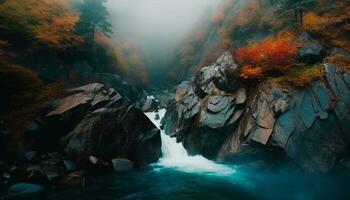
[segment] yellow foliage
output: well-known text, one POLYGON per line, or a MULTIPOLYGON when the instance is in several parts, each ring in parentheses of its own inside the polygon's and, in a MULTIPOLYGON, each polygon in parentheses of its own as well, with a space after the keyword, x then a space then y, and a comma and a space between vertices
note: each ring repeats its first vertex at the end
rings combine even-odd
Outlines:
POLYGON ((258 0, 250 0, 240 11, 236 17, 236 25, 240 26, 244 26, 251 23, 260 13, 261 12, 260 8, 260 4, 258 0))
MULTIPOLYGON (((24 37, 27 40, 37 42, 58 49, 64 50, 69 47, 73 47, 83 40, 74 34, 74 28, 75 24, 78 20, 78 18, 70 8, 69 1, 67 0, 6 0, 0 4, 0 29, 5 30, 3 31, 9 35, 24 37)), ((22 38, 14 38, 18 40, 22 38)))
POLYGON ((292 86, 299 87, 305 87, 309 85, 313 82, 320 79, 322 77, 322 73, 321 68, 318 64, 313 66, 306 66, 295 68, 294 68, 284 75, 280 77, 271 79, 277 83, 282 84, 291 84, 292 86))
POLYGON ((37 27, 37 32, 36 39, 41 43, 43 43, 49 46, 54 48, 58 48, 64 50, 68 48, 76 46, 83 43, 83 38, 80 37, 74 34, 73 35, 75 25, 78 20, 78 17, 74 15, 70 15, 72 16, 64 16, 56 17, 49 23, 43 23, 37 27))
POLYGON ((313 12, 308 12, 304 17, 304 24, 306 29, 310 31, 320 31, 325 29, 327 25, 331 24, 330 23, 330 19, 328 17, 324 17, 320 16, 313 12))
POLYGON ((304 21, 304 25, 305 30, 314 34, 320 37, 324 42, 329 44, 329 46, 335 46, 340 47, 349 51, 350 51, 350 43, 349 39, 350 31, 350 27, 349 23, 350 17, 350 4, 346 1, 336 1, 331 9, 326 7, 320 10, 324 12, 309 12, 305 14, 304 21))

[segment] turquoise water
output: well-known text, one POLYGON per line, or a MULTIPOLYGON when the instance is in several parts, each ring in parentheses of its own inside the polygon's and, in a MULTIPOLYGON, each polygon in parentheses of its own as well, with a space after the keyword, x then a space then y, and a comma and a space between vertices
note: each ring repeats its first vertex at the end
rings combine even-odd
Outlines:
POLYGON ((141 171, 119 174, 109 175, 104 177, 100 177, 96 182, 84 189, 58 190, 51 194, 49 199, 60 200, 72 199, 91 200, 231 200, 235 199, 239 200, 243 199, 252 200, 256 199, 271 200, 291 200, 350 199, 349 190, 349 182, 333 177, 319 176, 315 177, 311 176, 307 176, 297 173, 291 173, 287 170, 283 172, 264 172, 264 169, 243 167, 235 168, 235 173, 231 175, 218 175, 202 173, 191 173, 179 171, 175 169, 163 168, 155 166, 141 171))
MULTIPOLYGON (((266 165, 248 165, 234 166, 218 164, 201 156, 189 156, 181 143, 176 143, 176 139, 169 137, 162 132, 162 150, 163 156, 158 163, 152 165, 145 169, 126 173, 119 173, 100 177, 93 183, 84 189, 58 189, 53 191, 48 199, 59 200, 75 199, 80 200, 246 200, 253 200, 257 199, 268 200, 319 200, 350 199, 350 183, 341 177, 330 176, 308 176, 291 168, 285 166, 276 168, 279 170, 267 170, 266 165)), ((160 127, 160 120, 155 120, 157 114, 161 117, 165 114, 165 109, 158 112, 146 113, 156 126, 160 127)))

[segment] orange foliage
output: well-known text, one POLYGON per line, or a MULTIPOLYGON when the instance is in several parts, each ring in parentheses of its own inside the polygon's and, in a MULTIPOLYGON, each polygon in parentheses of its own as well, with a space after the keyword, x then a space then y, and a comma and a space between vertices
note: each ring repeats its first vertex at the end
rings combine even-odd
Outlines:
POLYGON ((239 26, 243 26, 248 24, 250 23, 255 19, 256 19, 258 15, 260 15, 261 10, 260 8, 261 6, 259 0, 250 0, 240 11, 237 16, 235 20, 236 20, 236 24, 239 26))
POLYGON ((249 79, 251 78, 258 79, 262 77, 263 69, 260 67, 253 67, 249 65, 245 65, 245 67, 244 65, 241 71, 240 76, 240 77, 244 79, 249 79))
POLYGON ((46 44, 51 47, 58 48, 64 50, 68 48, 76 46, 79 44, 83 43, 83 39, 77 35, 73 34, 75 25, 78 20, 77 16, 71 15, 73 16, 63 16, 54 18, 51 23, 44 23, 38 26, 37 31, 38 29, 38 32, 36 36, 36 38, 40 42, 46 44))
POLYGON ((270 37, 262 41, 263 42, 253 44, 247 47, 241 47, 234 53, 238 63, 244 66, 243 67, 244 73, 243 77, 248 78, 247 74, 253 73, 253 75, 251 78, 255 78, 257 72, 263 73, 276 72, 286 72, 295 62, 298 48, 297 44, 293 42, 293 36, 281 36, 276 38, 270 37), (252 70, 255 68, 262 68, 260 69, 252 70))
POLYGON ((304 28, 309 32, 319 37, 330 46, 335 46, 340 47, 349 51, 350 51, 350 44, 349 40, 350 30, 349 22, 350 18, 350 4, 345 1, 338 1, 334 3, 333 8, 324 7, 326 8, 320 9, 324 12, 309 12, 305 14, 304 21, 304 28))
POLYGON ((225 14, 221 11, 217 12, 212 18, 212 22, 215 23, 219 23, 223 21, 225 17, 225 14))

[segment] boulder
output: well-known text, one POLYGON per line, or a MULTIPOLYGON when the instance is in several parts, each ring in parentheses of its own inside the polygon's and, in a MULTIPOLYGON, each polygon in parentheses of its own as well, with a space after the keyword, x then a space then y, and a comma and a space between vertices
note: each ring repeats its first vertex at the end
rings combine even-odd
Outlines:
POLYGON ((208 94, 212 94, 217 93, 221 91, 226 91, 228 92, 234 90, 239 84, 238 80, 239 74, 238 66, 235 62, 231 52, 225 52, 216 62, 214 65, 205 67, 200 70, 197 74, 195 78, 195 90, 197 95, 202 98, 208 94))
MULTIPOLYGON (((63 98, 56 100, 47 110, 44 116, 39 117, 36 121, 41 124, 37 131, 36 137, 38 150, 45 153, 55 151, 64 152, 75 163, 84 165, 88 163, 90 154, 102 160, 109 160, 116 157, 125 157, 133 161, 137 165, 141 165, 156 162, 161 155, 160 145, 161 147, 160 133, 154 124, 138 109, 125 99, 115 90, 98 83, 94 83, 88 85, 68 90, 63 98)), ((60 157, 61 166, 67 171, 72 171, 76 168, 66 159, 60 157)))
MULTIPOLYGON (((331 172, 344 156, 349 156, 348 148, 350 139, 350 74, 346 69, 338 68, 336 64, 326 62, 321 66, 324 73, 324 79, 317 80, 302 88, 296 88, 290 85, 282 85, 270 80, 259 82, 255 88, 250 88, 235 80, 233 85, 223 84, 230 76, 223 70, 229 66, 235 71, 229 55, 225 53, 214 65, 203 68, 196 76, 195 80, 186 82, 181 98, 177 98, 169 107, 162 121, 165 133, 177 137, 177 141, 182 141, 185 148, 192 155, 200 154, 210 159, 217 159, 221 161, 242 162, 252 161, 256 159, 290 159, 307 172, 320 173, 331 172)), ((302 34, 297 41, 302 41, 304 46, 300 49, 300 59, 309 64, 322 61, 325 51, 320 45, 307 34, 302 34)), ((336 54, 348 55, 344 52, 337 50, 336 54)))
POLYGON ((116 172, 125 171, 129 171, 133 169, 134 165, 135 164, 131 161, 127 159, 123 159, 120 158, 116 159, 112 159, 112 163, 116 172))
POLYGON ((324 58, 326 54, 326 50, 315 40, 307 33, 304 33, 297 37, 296 41, 301 43, 302 45, 298 52, 298 57, 299 61, 304 62, 310 64, 314 64, 320 61, 324 58))
POLYGON ((74 171, 76 172, 72 172, 63 177, 60 181, 60 184, 68 187, 83 188, 85 188, 87 184, 87 173, 84 171, 74 171))
POLYGON ((14 185, 9 188, 8 194, 6 197, 7 199, 20 200, 29 200, 36 199, 41 200, 39 199, 44 199, 45 196, 44 191, 44 187, 39 185, 27 183, 19 183, 14 185))
POLYGON ((105 159, 109 159, 120 156, 124 156, 138 164, 148 164, 157 161, 161 154, 160 148, 161 144, 160 137, 160 132, 156 127, 142 112, 130 105, 126 104, 123 104, 118 107, 108 108, 101 108, 89 114, 77 125, 75 129, 66 136, 61 139, 61 143, 64 148, 65 153, 73 158, 82 162, 87 162, 87 155, 94 155, 97 157, 105 159))
POLYGON ((157 107, 157 103, 155 99, 153 98, 148 97, 143 104, 142 108, 141 106, 141 111, 144 112, 149 112, 154 111, 157 107))

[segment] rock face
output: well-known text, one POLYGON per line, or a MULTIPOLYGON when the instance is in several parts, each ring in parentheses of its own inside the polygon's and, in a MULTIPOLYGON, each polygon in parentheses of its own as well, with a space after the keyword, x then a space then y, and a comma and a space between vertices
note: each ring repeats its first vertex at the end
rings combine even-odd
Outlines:
MULTIPOLYGON (((195 79, 181 83, 177 88, 176 95, 163 120, 163 126, 167 134, 178 138, 191 154, 201 154, 208 158, 234 162, 256 154, 257 149, 283 150, 285 154, 306 171, 313 172, 329 172, 336 166, 341 158, 349 154, 346 149, 349 144, 350 134, 350 90, 349 73, 339 69, 335 64, 327 63, 321 66, 324 75, 323 79, 313 82, 305 88, 299 89, 291 87, 285 88, 272 81, 265 81, 258 84, 256 88, 249 88, 237 80, 231 81, 232 77, 237 77, 238 69, 230 53, 225 53, 214 65, 204 68, 197 74, 195 79)), ((324 49, 317 52, 304 51, 308 63, 322 58, 324 49)), ((315 42, 305 36, 309 43, 315 42)))
POLYGON ((161 154, 160 145, 161 147, 160 133, 156 126, 139 110, 123 99, 119 93, 112 88, 108 88, 101 84, 97 83, 69 90, 64 98, 58 100, 47 110, 46 114, 35 122, 41 126, 36 133, 32 133, 38 138, 40 150, 49 152, 55 150, 62 151, 71 158, 81 164, 87 163, 89 156, 93 155, 102 159, 127 158, 139 165, 151 163, 157 161, 161 154))
POLYGON ((174 101, 169 108, 163 120, 164 128, 166 133, 177 137, 182 141, 184 145, 191 154, 201 154, 209 158, 215 158, 226 137, 231 134, 232 127, 236 126, 236 123, 243 113, 242 106, 246 101, 246 92, 244 88, 239 88, 232 95, 224 91, 232 91, 238 86, 229 80, 229 73, 234 74, 237 67, 231 55, 227 52, 212 66, 204 68, 197 75, 194 81, 186 81, 180 84, 177 89, 174 101))

